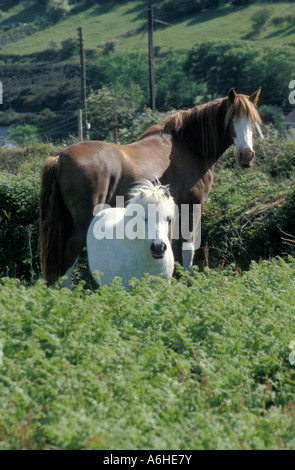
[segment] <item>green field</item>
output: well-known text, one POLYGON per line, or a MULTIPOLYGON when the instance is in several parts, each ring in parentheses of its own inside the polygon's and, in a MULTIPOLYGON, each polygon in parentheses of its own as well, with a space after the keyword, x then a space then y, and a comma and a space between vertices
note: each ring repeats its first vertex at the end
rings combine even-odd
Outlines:
POLYGON ((233 266, 223 270, 207 270, 202 274, 196 271, 169 286, 159 278, 147 277, 140 281, 134 280, 128 294, 117 281, 97 292, 84 290, 81 284, 72 294, 68 290, 46 289, 41 280, 28 289, 12 279, 2 279, 0 289, 0 336, 2 345, 1 386, 1 449, 295 449, 295 368, 289 363, 290 344, 295 338, 294 312, 295 260, 290 258, 288 262, 279 259, 252 265, 250 271, 240 276, 233 266))
MULTIPOLYGON (((84 26, 85 48, 96 50, 104 41, 115 41, 117 53, 143 53, 147 52, 148 45, 146 29, 147 17, 147 1, 131 1, 123 5, 113 6, 105 11, 96 6, 61 20, 55 25, 16 40, 20 26, 14 29, 15 38, 0 47, 0 54, 28 54, 59 46, 63 40, 77 37, 77 26, 84 26)), ((192 45, 206 41, 227 40, 233 41, 246 39, 255 40, 252 36, 253 30, 253 16, 266 5, 255 4, 245 7, 225 7, 210 11, 205 11, 172 21, 169 27, 157 26, 155 30, 154 45, 161 48, 161 52, 190 50, 192 45)), ((277 25, 269 24, 261 33, 257 39, 261 47, 268 46, 272 47, 295 44, 295 28, 285 23, 277 25)), ((25 4, 21 4, 2 13, 0 20, 0 28, 15 22, 22 24, 34 25, 35 20, 42 15, 42 6, 30 8, 25 4)), ((287 1, 274 4, 266 4, 272 18, 283 12, 285 15, 294 14, 294 6, 287 1)))

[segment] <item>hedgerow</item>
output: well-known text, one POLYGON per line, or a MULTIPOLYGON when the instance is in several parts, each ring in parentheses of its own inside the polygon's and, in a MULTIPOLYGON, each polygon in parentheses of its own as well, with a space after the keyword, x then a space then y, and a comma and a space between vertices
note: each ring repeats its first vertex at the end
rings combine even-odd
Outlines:
POLYGON ((39 231, 38 227, 39 207, 40 178, 39 173, 29 171, 24 174, 13 175, 6 172, 0 173, 0 275, 30 279, 39 273, 38 246, 38 235, 39 231))

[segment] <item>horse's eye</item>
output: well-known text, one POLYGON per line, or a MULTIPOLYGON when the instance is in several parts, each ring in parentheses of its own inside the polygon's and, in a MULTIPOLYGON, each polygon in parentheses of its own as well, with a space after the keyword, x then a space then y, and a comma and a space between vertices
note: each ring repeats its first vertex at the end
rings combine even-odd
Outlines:
POLYGON ((167 218, 168 224, 171 224, 171 218, 169 215, 167 218))
POLYGON ((145 222, 148 222, 148 217, 147 216, 144 218, 145 222))

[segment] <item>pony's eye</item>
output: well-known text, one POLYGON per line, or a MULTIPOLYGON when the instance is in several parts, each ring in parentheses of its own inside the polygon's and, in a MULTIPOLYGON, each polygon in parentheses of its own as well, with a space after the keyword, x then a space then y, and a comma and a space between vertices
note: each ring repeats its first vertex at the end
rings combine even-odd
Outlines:
POLYGON ((171 220, 172 220, 170 216, 168 216, 167 219, 168 224, 171 224, 171 220))

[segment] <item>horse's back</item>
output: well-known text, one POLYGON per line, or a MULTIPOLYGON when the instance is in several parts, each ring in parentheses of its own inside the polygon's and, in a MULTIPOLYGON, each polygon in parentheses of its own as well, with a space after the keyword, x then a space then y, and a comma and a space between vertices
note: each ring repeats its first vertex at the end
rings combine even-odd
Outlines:
POLYGON ((59 189, 63 199, 74 221, 81 223, 85 220, 85 225, 89 224, 93 215, 94 207, 99 204, 108 203, 116 190, 119 181, 122 175, 122 156, 119 147, 115 144, 97 141, 88 141, 72 145, 63 150, 59 155, 59 189))

